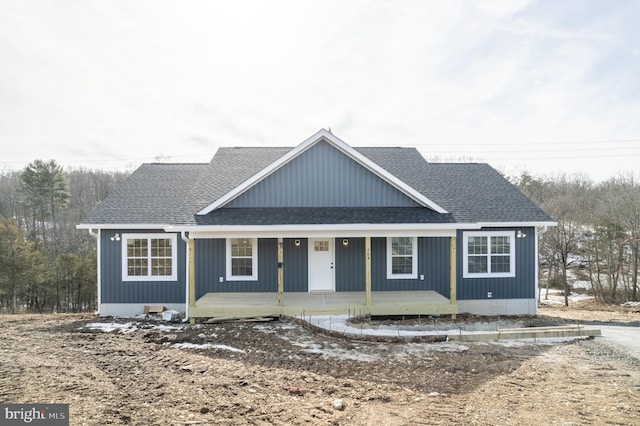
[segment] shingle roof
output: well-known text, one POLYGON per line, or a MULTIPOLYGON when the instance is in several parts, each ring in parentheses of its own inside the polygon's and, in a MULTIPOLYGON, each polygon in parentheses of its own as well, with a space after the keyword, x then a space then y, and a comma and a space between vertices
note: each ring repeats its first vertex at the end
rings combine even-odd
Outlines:
POLYGON ((208 166, 207 164, 143 164, 112 193, 97 206, 83 222, 87 224, 171 224, 181 219, 181 211, 194 182, 201 176, 208 166))
POLYGON ((415 148, 354 148, 360 153, 449 212, 450 214, 441 215, 425 208, 418 211, 397 208, 357 209, 278 209, 266 215, 263 209, 219 209, 205 216, 196 216, 195 214, 280 158, 294 148, 287 147, 220 148, 209 164, 143 164, 84 220, 83 224, 173 224, 178 225, 213 224, 350 223, 404 223, 551 222, 551 218, 488 164, 462 163, 427 163, 415 148))
POLYGON ((241 225, 245 224, 260 225, 309 224, 377 224, 389 223, 400 224, 412 224, 421 223, 426 224, 455 222, 452 216, 448 214, 440 214, 430 209, 419 207, 394 207, 380 208, 361 207, 357 208, 224 208, 213 211, 206 215, 196 217, 197 225, 241 225))

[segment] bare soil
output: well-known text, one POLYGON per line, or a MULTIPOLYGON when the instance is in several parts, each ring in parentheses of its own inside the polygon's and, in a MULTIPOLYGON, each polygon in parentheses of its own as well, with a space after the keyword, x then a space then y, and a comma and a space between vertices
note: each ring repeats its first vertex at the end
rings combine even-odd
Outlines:
MULTIPOLYGON (((414 425, 418 424, 525 425, 640 424, 640 358, 597 339, 543 342, 479 343, 381 343, 352 341, 316 334, 292 322, 200 324, 163 332, 154 321, 136 321, 130 329, 106 332, 86 327, 87 323, 112 321, 89 315, 0 315, 0 403, 70 403, 71 425, 133 424, 137 425, 242 424, 414 425), (180 343, 203 345, 198 349, 178 349, 180 343), (341 398, 345 409, 336 409, 332 403, 341 398)), ((630 309, 604 307, 588 303, 567 308, 550 306, 541 308, 540 316, 526 321, 545 325, 577 321, 640 325, 640 314, 630 309)))

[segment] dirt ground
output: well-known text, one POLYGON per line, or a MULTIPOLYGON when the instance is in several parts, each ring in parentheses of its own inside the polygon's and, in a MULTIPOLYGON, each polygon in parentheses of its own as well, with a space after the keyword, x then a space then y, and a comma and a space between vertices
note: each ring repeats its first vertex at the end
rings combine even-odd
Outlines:
MULTIPOLYGON (((413 425, 419 424, 526 425, 640 424, 640 357, 604 343, 602 339, 461 344, 456 342, 395 344, 351 341, 315 334, 291 322, 178 325, 173 329, 162 323, 148 321, 104 320, 91 315, 0 315, 0 403, 69 403, 71 425, 133 424, 138 425, 242 424, 413 425), (104 327, 115 321, 121 328, 108 332, 90 324, 97 323, 104 327)), ((632 309, 601 307, 590 302, 568 308, 544 306, 537 318, 526 320, 534 324, 560 324, 572 321, 640 325, 640 314, 632 309)))

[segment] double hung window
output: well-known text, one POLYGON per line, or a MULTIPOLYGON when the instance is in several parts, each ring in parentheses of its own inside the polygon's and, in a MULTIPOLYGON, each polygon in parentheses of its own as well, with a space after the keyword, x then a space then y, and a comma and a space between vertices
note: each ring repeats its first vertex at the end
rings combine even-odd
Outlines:
POLYGON ((477 277, 515 277, 515 250, 514 243, 515 233, 512 231, 487 231, 485 232, 468 232, 464 233, 463 257, 464 265, 463 275, 470 278, 477 277))
POLYGON ((387 240, 387 279, 408 279, 417 278, 417 237, 389 237, 387 240))
POLYGON ((123 281, 173 281, 177 280, 177 238, 176 234, 122 234, 122 277, 123 281))
POLYGON ((229 238, 227 241, 227 270, 226 268, 227 281, 257 280, 257 239, 253 238, 229 238))

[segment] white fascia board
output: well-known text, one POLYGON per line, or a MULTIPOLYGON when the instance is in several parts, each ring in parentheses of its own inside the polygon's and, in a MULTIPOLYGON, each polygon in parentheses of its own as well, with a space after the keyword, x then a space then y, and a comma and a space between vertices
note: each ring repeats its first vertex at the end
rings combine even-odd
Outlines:
POLYGON ((532 221, 528 222, 479 222, 476 224, 483 228, 488 227, 536 227, 553 226, 557 226, 557 222, 549 221, 550 222, 536 221, 532 221))
POLYGON ((420 204, 442 214, 448 213, 447 211, 423 195, 370 160, 336 136, 323 128, 276 161, 228 193, 197 213, 199 215, 205 215, 216 209, 221 207, 228 203, 298 156, 323 139, 327 141, 337 149, 370 171, 377 175, 391 185, 420 204))
POLYGON ((81 223, 81 224, 76 225, 76 229, 121 229, 125 230, 146 229, 156 229, 163 230, 172 225, 166 224, 103 224, 85 224, 81 223))
POLYGON ((478 229, 478 225, 463 225, 462 227, 457 224, 434 224, 430 225, 420 224, 335 224, 331 225, 284 225, 262 226, 194 226, 166 227, 165 232, 189 232, 189 238, 224 238, 230 235, 239 236, 267 238, 284 237, 298 238, 305 237, 364 237, 369 236, 373 237, 402 236, 439 236, 448 237, 455 236, 458 229, 478 229))

